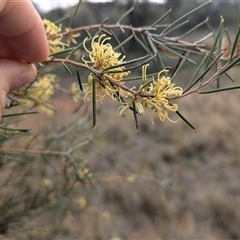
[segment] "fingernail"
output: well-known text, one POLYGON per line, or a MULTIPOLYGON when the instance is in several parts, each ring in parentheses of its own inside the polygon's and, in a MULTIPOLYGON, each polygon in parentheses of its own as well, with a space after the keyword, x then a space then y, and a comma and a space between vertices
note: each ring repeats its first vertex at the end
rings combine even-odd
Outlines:
POLYGON ((29 70, 27 71, 22 73, 15 79, 11 90, 15 90, 20 88, 28 84, 35 79, 36 75, 36 72, 33 70, 29 70))

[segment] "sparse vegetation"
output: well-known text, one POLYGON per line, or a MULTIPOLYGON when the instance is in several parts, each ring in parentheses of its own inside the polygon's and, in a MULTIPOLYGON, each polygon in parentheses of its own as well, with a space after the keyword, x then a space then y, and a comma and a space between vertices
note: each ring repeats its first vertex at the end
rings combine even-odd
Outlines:
MULTIPOLYGON (((54 70, 59 78, 53 85, 56 95, 51 102, 51 110, 56 112, 50 117, 43 114, 23 110, 22 106, 12 107, 18 104, 15 97, 24 98, 17 94, 10 96, 11 108, 7 110, 1 130, 0 168, 0 238, 7 239, 109 239, 113 240, 128 239, 240 239, 240 210, 240 188, 239 184, 240 158, 239 122, 240 114, 238 101, 240 94, 239 90, 227 91, 217 91, 213 94, 200 95, 195 92, 177 101, 181 114, 195 127, 194 131, 180 116, 177 124, 155 121, 154 126, 150 121, 151 113, 147 112, 145 117, 138 120, 138 132, 135 119, 121 118, 115 112, 120 103, 107 98, 92 112, 92 105, 84 104, 81 96, 78 103, 71 100, 72 95, 68 88, 77 78, 63 72, 63 68, 56 69, 49 64, 42 67, 44 73, 54 70), (97 116, 96 126, 92 128, 92 118, 97 116), (16 109, 22 110, 20 117, 16 113, 16 109)), ((185 89, 195 70, 186 61, 174 80, 185 89)), ((228 72, 230 77, 223 77, 219 89, 229 86, 229 82, 234 86, 239 86, 239 64, 228 72), (229 79, 235 79, 233 84, 229 79)), ((168 59, 169 52, 163 51, 161 55, 164 61, 168 59)), ((200 39, 197 31, 187 40, 200 39)), ((148 70, 154 72, 159 65, 158 61, 148 70)), ((81 80, 89 75, 85 72, 81 72, 81 80)), ((216 70, 215 68, 205 75, 210 77, 216 70)), ((173 58, 166 63, 176 63, 178 59, 173 58)), ((207 40, 208 47, 213 44, 213 40, 207 40)), ((83 8, 89 10, 91 5, 85 4, 83 8)), ((141 55, 141 50, 136 49, 137 56, 141 55)), ((199 61, 198 56, 194 56, 193 61, 199 61)), ((230 38, 234 39, 235 35, 231 31, 230 38)), ((103 20, 98 12, 98 21, 103 20)), ((78 24, 75 17, 72 25, 78 24)), ((171 74, 178 70, 169 69, 171 74)), ((66 13, 61 10, 57 16, 66 13)), ((72 71, 76 69, 70 66, 68 70, 72 71)), ((208 90, 216 89, 212 85, 208 90)), ((132 46, 130 41, 127 50, 132 46)), ((31 100, 37 102, 31 95, 31 100)), ((153 9, 151 4, 148 9, 153 9)), ((221 54, 226 54, 225 49, 221 54)))

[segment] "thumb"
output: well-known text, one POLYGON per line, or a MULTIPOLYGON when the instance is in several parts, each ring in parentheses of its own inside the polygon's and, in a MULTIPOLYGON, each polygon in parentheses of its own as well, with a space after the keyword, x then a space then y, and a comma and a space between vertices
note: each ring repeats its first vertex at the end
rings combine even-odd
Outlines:
POLYGON ((0 59, 0 119, 1 119, 3 112, 3 111, 5 107, 6 97, 8 93, 21 87, 31 82, 35 78, 37 73, 36 69, 33 65, 26 63, 10 59, 0 59))

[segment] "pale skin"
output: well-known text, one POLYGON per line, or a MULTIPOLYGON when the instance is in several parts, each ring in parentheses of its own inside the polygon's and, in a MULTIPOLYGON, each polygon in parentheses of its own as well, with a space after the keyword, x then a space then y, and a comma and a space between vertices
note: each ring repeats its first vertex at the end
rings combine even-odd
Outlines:
POLYGON ((0 0, 0 120, 2 117, 3 111, 5 107, 6 97, 8 93, 21 87, 31 82, 36 76, 36 68, 31 63, 43 62, 48 56, 48 45, 43 25, 40 17, 30 0, 0 0))

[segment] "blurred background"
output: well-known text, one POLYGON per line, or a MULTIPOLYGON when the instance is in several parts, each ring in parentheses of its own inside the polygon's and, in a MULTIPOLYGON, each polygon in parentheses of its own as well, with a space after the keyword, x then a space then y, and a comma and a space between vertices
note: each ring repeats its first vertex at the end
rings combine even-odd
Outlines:
MULTIPOLYGON (((108 239, 116 240, 125 239, 240 239, 240 143, 239 108, 240 90, 205 95, 193 94, 177 101, 181 114, 195 126, 196 132, 180 119, 177 123, 161 122, 156 118, 154 126, 150 121, 151 115, 139 118, 139 133, 135 128, 134 120, 120 117, 115 113, 119 104, 105 99, 103 104, 97 106, 97 126, 91 130, 91 110, 84 107, 75 112, 77 104, 59 94, 53 99, 53 104, 58 111, 53 117, 39 116, 25 116, 18 125, 32 128, 36 137, 39 132, 48 137, 44 139, 44 146, 48 149, 64 151, 70 146, 73 140, 87 136, 88 142, 74 152, 85 170, 90 172, 92 178, 82 185, 76 185, 69 194, 62 194, 59 198, 53 193, 52 198, 53 204, 33 218, 26 216, 19 221, 20 217, 16 214, 7 224, 0 224, 0 233, 11 239, 108 239), (56 132, 61 133, 64 129, 69 131, 63 138, 59 137, 56 145, 51 145, 51 138, 56 132), (72 123, 73 129, 69 130, 72 123)), ((199 5, 201 1, 173 1, 169 0, 162 3, 151 3, 147 1, 141 1, 133 12, 126 17, 123 23, 134 26, 149 26, 172 7, 172 12, 163 22, 167 24, 199 5)), ((231 37, 235 35, 238 12, 238 1, 214 1, 209 5, 189 17, 189 23, 171 34, 175 37, 182 34, 208 17, 211 29, 217 29, 222 14, 231 37)), ((101 2, 83 2, 73 21, 72 28, 103 22, 108 17, 110 23, 114 23, 133 5, 134 1, 101 2)), ((42 185, 46 188, 50 188, 51 184, 60 184, 61 179, 51 167, 53 164, 57 169, 63 164, 61 158, 56 157, 48 164, 41 163, 36 159, 31 161, 31 176, 29 180, 29 189, 42 185)), ((54 3, 50 12, 43 8, 44 3, 36 2, 36 7, 43 17, 54 22, 72 14, 75 6, 60 8, 54 3)), ((183 86, 188 82, 194 69, 191 64, 186 64, 175 80, 178 85, 183 86)), ((68 86, 77 79, 61 68, 56 73, 62 86, 68 86)), ((145 54, 138 45, 131 41, 125 48, 128 59, 145 54)), ((206 26, 186 38, 190 41, 194 41, 207 34, 209 30, 206 26)), ((232 78, 239 84, 240 67, 228 71, 232 78)), ((174 67, 177 61, 162 54, 166 65, 174 67)), ((127 33, 118 32, 119 39, 125 39, 127 33)), ((151 67, 151 71, 161 70, 157 63, 151 67)), ((30 190, 21 194, 26 202, 30 190)), ((0 223, 4 221, 3 209, 0 213, 0 223)), ((207 47, 211 47, 212 43, 209 39, 207 47)), ((222 85, 229 80, 223 79, 222 85)), ((34 195, 37 199, 40 195, 34 195)))

